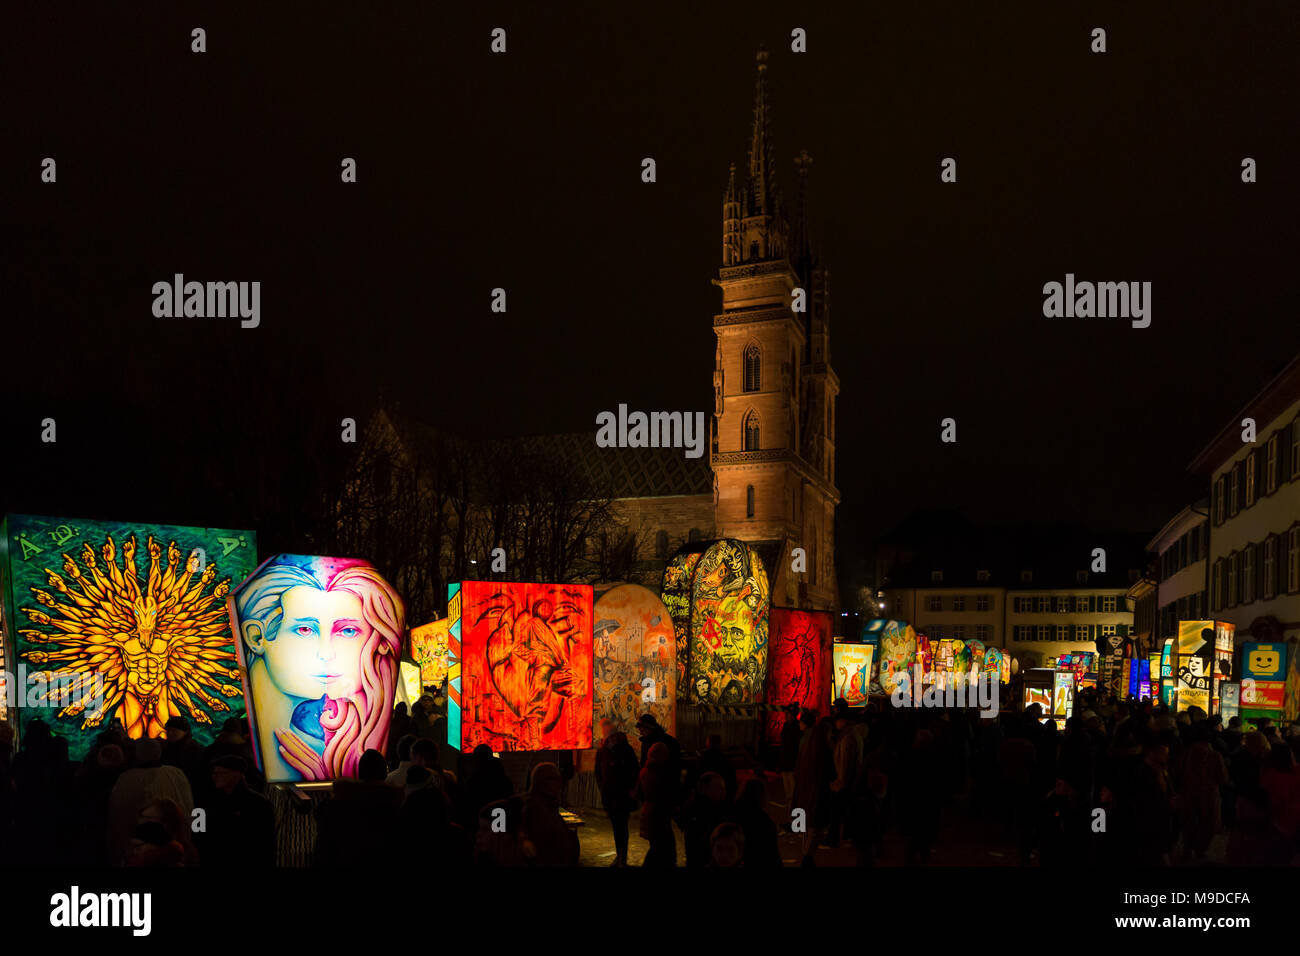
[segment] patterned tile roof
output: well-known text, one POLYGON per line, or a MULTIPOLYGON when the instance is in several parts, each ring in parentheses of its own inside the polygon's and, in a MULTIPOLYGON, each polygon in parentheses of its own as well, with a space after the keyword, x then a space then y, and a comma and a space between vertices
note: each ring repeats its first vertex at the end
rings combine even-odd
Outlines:
POLYGON ((613 498, 629 498, 713 494, 713 473, 707 456, 687 458, 681 448, 602 448, 596 445, 594 433, 583 432, 535 437, 521 440, 526 443, 546 441, 578 463, 595 487, 606 489, 604 493, 613 498))
MULTIPOLYGON (((490 444, 524 450, 545 448, 577 463, 582 474, 601 495, 612 498, 631 498, 713 494, 713 475, 708 457, 687 458, 681 448, 602 448, 596 445, 594 431, 490 440, 490 444)), ((439 430, 412 417, 388 411, 386 415, 405 446, 427 456, 437 456, 439 430)))

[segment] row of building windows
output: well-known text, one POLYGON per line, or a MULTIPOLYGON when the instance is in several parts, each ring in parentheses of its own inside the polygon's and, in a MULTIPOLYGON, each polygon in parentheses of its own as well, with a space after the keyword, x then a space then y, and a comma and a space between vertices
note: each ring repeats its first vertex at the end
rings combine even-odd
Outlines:
MULTIPOLYGON (((1018 613, 1116 613, 1121 610, 1118 595, 1058 596, 1034 595, 1030 596, 1017 596, 1012 598, 1012 611, 1018 613)), ((935 613, 944 611, 963 612, 990 612, 993 602, 990 594, 971 595, 928 595, 925 599, 925 611, 935 613)))
POLYGON ((1012 611, 1018 613, 1115 613, 1119 611, 1119 597, 1115 595, 1067 595, 1065 596, 1022 596, 1012 598, 1012 611))
POLYGON ((1208 550, 1209 526, 1202 524, 1190 529, 1161 554, 1159 560, 1159 573, 1161 582, 1167 580, 1179 571, 1204 558, 1208 550))
POLYGON ((964 612, 971 610, 978 612, 988 612, 992 606, 991 596, 986 593, 976 595, 954 595, 946 597, 941 595, 931 595, 926 597, 926 610, 933 612, 948 610, 956 612, 964 612))
POLYGON ((994 634, 992 625, 979 625, 971 626, 959 625, 927 625, 923 630, 927 637, 933 640, 951 639, 964 641, 973 638, 987 645, 994 641, 994 634))
POLYGON ((1253 506, 1260 497, 1273 494, 1281 484, 1300 479, 1300 416, 1292 424, 1278 429, 1258 448, 1254 449, 1215 482, 1213 512, 1215 525, 1220 525, 1246 508, 1253 506))
MULTIPOLYGON (((1025 585, 1033 584, 1033 570, 1021 570, 1020 575, 1020 584, 1025 585)), ((1076 583, 1080 585, 1087 585, 1090 572, 1086 570, 1080 570, 1075 573, 1076 583)), ((1128 569, 1128 580, 1130 584, 1136 583, 1142 576, 1140 569, 1128 569)), ((988 583, 991 578, 990 572, 986 570, 979 570, 975 576, 978 583, 988 583)), ((931 573, 931 584, 942 584, 944 571, 934 569, 931 573)))
POLYGON ((1105 638, 1118 634, 1118 625, 1105 625, 1036 625, 1014 626, 1012 630, 1012 638, 1014 642, 1059 641, 1095 642, 1098 637, 1105 638))
POLYGON ((1249 604, 1261 599, 1268 600, 1280 593, 1300 593, 1300 523, 1281 534, 1269 535, 1263 542, 1251 544, 1215 561, 1212 571, 1212 605, 1215 610, 1249 604))

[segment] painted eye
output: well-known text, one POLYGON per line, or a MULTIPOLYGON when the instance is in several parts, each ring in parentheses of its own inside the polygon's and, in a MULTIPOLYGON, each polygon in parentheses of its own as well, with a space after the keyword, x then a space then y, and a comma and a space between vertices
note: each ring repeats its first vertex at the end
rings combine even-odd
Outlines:
POLYGON ((358 636, 360 632, 358 628, 351 626, 346 626, 339 631, 340 635, 347 638, 352 638, 358 636))
POLYGON ((306 638, 314 636, 315 632, 314 628, 310 625, 299 625, 295 630, 295 632, 298 636, 306 638))

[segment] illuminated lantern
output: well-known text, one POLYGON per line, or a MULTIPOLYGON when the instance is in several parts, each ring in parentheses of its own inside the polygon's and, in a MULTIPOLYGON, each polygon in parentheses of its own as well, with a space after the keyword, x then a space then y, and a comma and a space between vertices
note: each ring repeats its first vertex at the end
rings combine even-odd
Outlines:
MULTIPOLYGON (((782 706, 792 703, 813 710, 824 708, 831 681, 832 650, 834 617, 828 612, 772 607, 769 621, 770 647, 769 661, 770 675, 768 679, 766 700, 770 704, 782 706)), ((778 742, 785 717, 779 710, 768 714, 768 738, 778 742)), ((869 682, 870 666, 863 677, 869 682)))
POLYGON ((833 670, 832 701, 842 699, 851 707, 864 707, 868 701, 874 653, 877 645, 837 642, 833 646, 833 670))
POLYGON ((691 636, 691 614, 693 594, 692 588, 694 571, 699 559, 708 546, 708 542, 690 542, 683 546, 669 561, 664 570, 660 593, 661 599, 671 618, 674 627, 677 675, 677 686, 681 687, 685 682, 691 636))
POLYGON ((1180 621, 1178 627, 1177 711, 1182 712, 1195 705, 1208 715, 1210 711, 1210 691, 1211 671, 1215 640, 1215 621, 1180 621))
POLYGON ((372 565, 362 560, 283 554, 264 561, 229 597, 230 619, 235 626, 257 761, 269 782, 321 781, 355 776, 362 753, 372 748, 384 753, 394 703, 405 622, 403 601, 372 565))
POLYGON ((762 702, 768 659, 768 622, 770 595, 767 574, 757 553, 741 540, 723 539, 710 544, 696 565, 692 587, 691 635, 688 678, 693 703, 735 705, 762 702))
POLYGON ((420 680, 423 686, 439 687, 446 681, 449 657, 450 620, 442 619, 411 629, 410 640, 410 655, 420 669, 420 680))
POLYGON ((405 661, 399 661, 399 678, 396 688, 395 700, 399 703, 404 703, 409 711, 422 695, 421 671, 419 666, 413 663, 405 661))
POLYGON ((600 745, 599 725, 602 719, 609 719, 633 740, 635 722, 642 713, 651 713, 670 735, 675 733, 677 680, 676 641, 673 624, 660 598, 645 587, 628 584, 608 590, 595 602, 594 615, 593 683, 594 689, 593 720, 594 743, 600 745))
POLYGON ((1 534, 6 660, 19 671, 13 693, 25 703, 9 716, 19 721, 19 730, 32 719, 41 719, 68 742, 68 755, 74 762, 83 760, 99 733, 118 720, 130 738, 160 738, 169 717, 187 717, 195 741, 210 744, 223 721, 240 708, 239 674, 225 600, 232 583, 241 580, 256 564, 256 536, 250 531, 10 515, 1 534))
POLYGON ((449 743, 465 752, 485 743, 495 751, 529 751, 591 748, 593 740, 593 588, 583 585, 498 582, 465 582, 449 585, 448 617, 452 650, 459 644, 460 687, 451 681, 451 699, 456 705, 456 715, 449 714, 449 743))
POLYGON ((911 692, 911 669, 918 654, 918 638, 912 627, 905 622, 893 620, 873 620, 864 627, 864 639, 868 634, 879 640, 879 679, 884 694, 893 695, 896 689, 902 687, 904 694, 911 692))

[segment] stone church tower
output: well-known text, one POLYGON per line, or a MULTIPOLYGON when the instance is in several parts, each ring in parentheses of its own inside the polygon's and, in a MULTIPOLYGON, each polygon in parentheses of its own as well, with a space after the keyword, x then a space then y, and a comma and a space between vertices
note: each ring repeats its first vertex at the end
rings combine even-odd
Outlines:
POLYGON ((723 201, 722 264, 714 283, 722 290, 722 309, 713 319, 717 342, 714 377, 715 402, 711 462, 714 473, 717 535, 759 543, 772 572, 772 600, 777 605, 836 610, 838 606, 834 553, 834 510, 840 499, 835 476, 835 401, 840 387, 829 356, 829 274, 810 247, 805 210, 806 183, 812 161, 805 151, 796 158, 797 192, 791 221, 777 181, 767 88, 767 52, 759 50, 749 165, 741 176, 733 163, 723 201), (807 569, 801 573, 792 569, 794 548, 804 548, 807 569))

